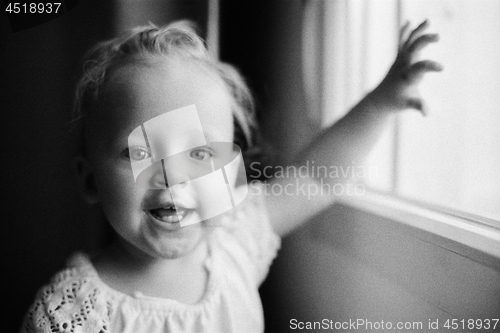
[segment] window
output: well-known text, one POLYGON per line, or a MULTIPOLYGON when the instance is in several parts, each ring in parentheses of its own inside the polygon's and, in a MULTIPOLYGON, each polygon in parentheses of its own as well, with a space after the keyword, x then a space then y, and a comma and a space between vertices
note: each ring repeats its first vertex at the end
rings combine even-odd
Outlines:
MULTIPOLYGON (((430 73, 421 84, 421 91, 429 107, 430 114, 426 119, 416 112, 407 111, 398 115, 391 127, 384 135, 368 158, 368 164, 378 170, 377 175, 367 180, 367 184, 375 190, 391 193, 399 197, 463 216, 479 217, 491 225, 500 226, 500 23, 500 1, 494 0, 391 0, 385 1, 337 0, 321 2, 309 15, 323 15, 322 32, 323 36, 321 69, 322 79, 320 91, 321 103, 312 113, 312 117, 321 121, 324 126, 331 124, 380 81, 394 60, 399 27, 408 19, 414 27, 425 18, 430 20, 429 32, 438 32, 441 38, 437 44, 430 45, 422 53, 422 58, 432 58, 444 64, 445 70, 438 74, 430 73)), ((309 95, 312 90, 306 78, 309 95)))

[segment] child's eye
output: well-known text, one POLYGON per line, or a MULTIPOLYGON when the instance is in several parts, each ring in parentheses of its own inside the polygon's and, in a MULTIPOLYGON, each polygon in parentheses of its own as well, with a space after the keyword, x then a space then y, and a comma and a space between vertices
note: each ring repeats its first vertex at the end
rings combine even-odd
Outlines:
POLYGON ((145 148, 139 147, 133 147, 135 148, 126 149, 125 152, 125 156, 130 159, 134 161, 138 161, 146 159, 150 157, 149 151, 145 148))
POLYGON ((209 159, 212 155, 212 154, 209 148, 197 148, 190 151, 190 157, 197 160, 202 161, 209 159))

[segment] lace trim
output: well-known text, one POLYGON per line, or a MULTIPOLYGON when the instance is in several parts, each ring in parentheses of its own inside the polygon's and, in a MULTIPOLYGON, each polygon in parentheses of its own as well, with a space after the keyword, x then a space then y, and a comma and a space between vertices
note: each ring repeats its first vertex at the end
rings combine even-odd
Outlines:
POLYGON ((70 268, 63 271, 56 275, 48 286, 43 287, 38 294, 37 299, 26 316, 23 326, 24 332, 80 333, 83 332, 93 332, 104 333, 109 332, 109 320, 111 312, 111 303, 104 301, 100 294, 100 290, 92 286, 89 277, 74 279, 75 276, 81 276, 81 273, 75 268, 70 268))

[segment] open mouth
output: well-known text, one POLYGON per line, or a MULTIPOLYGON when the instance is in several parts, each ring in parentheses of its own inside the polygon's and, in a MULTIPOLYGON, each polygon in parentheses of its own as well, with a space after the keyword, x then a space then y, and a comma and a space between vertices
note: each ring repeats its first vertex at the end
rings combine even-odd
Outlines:
POLYGON ((184 219, 184 218, 191 210, 180 207, 176 209, 176 206, 168 206, 150 210, 150 214, 155 218, 160 221, 168 223, 178 223, 184 219))

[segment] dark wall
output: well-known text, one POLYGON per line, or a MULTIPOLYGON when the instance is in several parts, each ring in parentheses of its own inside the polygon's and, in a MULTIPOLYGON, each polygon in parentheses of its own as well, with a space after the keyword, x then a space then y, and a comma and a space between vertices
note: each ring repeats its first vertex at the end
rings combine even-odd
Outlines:
POLYGON ((198 29, 198 33, 205 39, 208 15, 208 0, 118 0, 113 0, 116 4, 115 16, 115 24, 116 30, 120 32, 127 29, 141 25, 145 25, 150 22, 159 26, 169 23, 174 20, 187 19, 195 23, 198 29))
POLYGON ((221 5, 221 14, 220 59, 237 66, 246 78, 256 98, 258 115, 261 131, 274 157, 272 163, 282 163, 288 161, 310 140, 311 132, 308 123, 303 88, 301 50, 303 1, 284 0, 272 1, 236 1, 222 0, 221 5))
POLYGON ((32 301, 36 291, 61 266, 70 253, 78 249, 89 250, 99 245, 103 238, 103 226, 100 222, 99 213, 84 204, 76 188, 71 164, 73 135, 69 130, 70 113, 74 86, 80 71, 80 61, 85 51, 98 40, 112 36, 112 2, 85 0, 64 15, 52 21, 23 31, 12 32, 6 14, 2 11, 1 30, 1 95, 2 131, 4 154, 2 158, 2 221, 4 226, 1 241, 5 283, 2 289, 2 313, 10 315, 1 331, 18 331, 23 315, 32 301))

